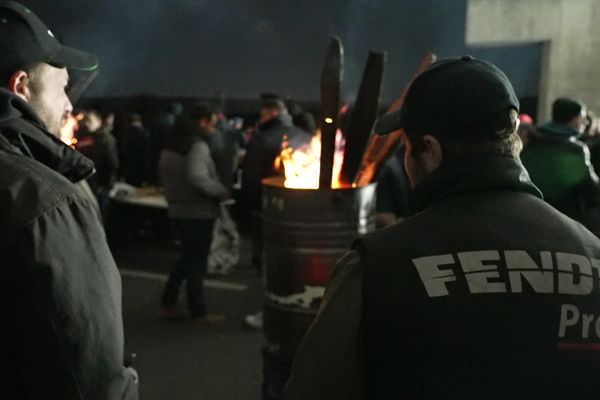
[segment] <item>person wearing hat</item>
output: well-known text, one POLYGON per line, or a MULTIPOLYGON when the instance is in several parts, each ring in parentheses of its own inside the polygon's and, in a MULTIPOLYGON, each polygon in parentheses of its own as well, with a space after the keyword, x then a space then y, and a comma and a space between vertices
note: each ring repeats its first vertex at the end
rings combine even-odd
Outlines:
POLYGON ((384 133, 402 129, 406 152, 404 162, 412 190, 413 215, 392 227, 367 234, 353 244, 353 249, 338 262, 317 315, 296 356, 284 399, 317 399, 589 399, 596 398, 600 385, 596 375, 600 365, 597 351, 600 344, 600 240, 582 226, 543 201, 540 191, 534 186, 519 159, 521 143, 516 134, 519 103, 507 76, 487 61, 464 57, 437 61, 413 81, 401 110, 380 118, 374 131, 384 133))
POLYGON ((537 134, 530 137, 530 142, 523 152, 522 157, 523 163, 529 172, 532 180, 541 190, 546 201, 562 212, 578 221, 588 224, 587 217, 590 211, 600 207, 600 182, 590 160, 590 153, 587 145, 578 139, 585 130, 587 109, 583 103, 574 99, 566 98, 558 98, 552 104, 552 121, 538 128, 537 134))
MULTIPOLYGON (((297 148, 310 142, 312 134, 299 128, 293 124, 293 119, 284 101, 277 94, 265 93, 261 95, 260 114, 257 129, 248 142, 241 170, 241 195, 245 210, 249 214, 252 231, 252 253, 251 260, 252 266, 260 270, 262 266, 262 220, 261 216, 262 198, 262 179, 280 174, 275 167, 275 161, 281 152, 285 140, 291 148, 297 148)), ((261 330, 263 325, 263 315, 261 310, 253 314, 246 315, 244 319, 245 324, 252 329, 261 330)))
POLYGON ((106 241, 105 234, 91 200, 77 185, 94 173, 94 163, 58 140, 60 127, 73 108, 65 92, 68 81, 67 69, 94 70, 99 66, 95 56, 63 45, 34 13, 19 3, 2 1, 0 5, 0 199, 0 247, 3 271, 1 277, 0 304, 4 315, 0 330, 0 362, 3 373, 0 379, 0 397, 8 399, 137 399, 137 376, 131 368, 124 367, 120 276, 106 241))

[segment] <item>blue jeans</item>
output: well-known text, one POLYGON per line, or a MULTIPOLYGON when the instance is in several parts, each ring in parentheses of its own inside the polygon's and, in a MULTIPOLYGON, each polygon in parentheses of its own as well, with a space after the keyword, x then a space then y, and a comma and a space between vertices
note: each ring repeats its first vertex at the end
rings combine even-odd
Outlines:
POLYGON ((184 280, 186 281, 188 306, 192 317, 201 317, 207 314, 203 294, 203 281, 206 271, 209 253, 213 235, 214 219, 176 219, 174 222, 180 236, 182 248, 182 255, 174 267, 170 275, 163 294, 162 305, 176 305, 180 287, 184 280))

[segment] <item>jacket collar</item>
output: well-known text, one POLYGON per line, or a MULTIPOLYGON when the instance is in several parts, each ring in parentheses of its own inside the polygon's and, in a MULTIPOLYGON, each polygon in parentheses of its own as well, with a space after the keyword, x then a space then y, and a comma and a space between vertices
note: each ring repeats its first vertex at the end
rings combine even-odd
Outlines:
POLYGON ((580 132, 563 123, 552 122, 548 122, 539 128, 539 133, 542 137, 546 138, 567 139, 572 138, 576 138, 580 136, 580 132))
POLYGON ((289 127, 293 126, 292 117, 288 114, 282 114, 277 117, 271 119, 261 124, 258 128, 261 132, 267 131, 273 129, 284 127, 289 127))
POLYGON ((458 159, 445 162, 436 170, 424 178, 415 189, 412 194, 411 203, 413 211, 418 212, 446 198, 457 196, 474 192, 497 191, 512 191, 528 193, 542 199, 542 193, 531 181, 527 172, 518 158, 502 155, 493 155, 458 159))
POLYGON ((73 182, 77 182, 87 178, 94 172, 94 163, 78 152, 72 149, 46 130, 44 125, 27 103, 7 90, 0 88, 0 134, 7 140, 0 143, 0 148, 20 153, 37 161, 54 170, 73 182))

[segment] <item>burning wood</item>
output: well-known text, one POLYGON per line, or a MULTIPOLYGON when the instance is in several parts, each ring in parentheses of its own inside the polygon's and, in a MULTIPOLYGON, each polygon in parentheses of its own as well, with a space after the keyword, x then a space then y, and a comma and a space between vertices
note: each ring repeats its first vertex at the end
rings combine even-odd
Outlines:
POLYGON ((333 37, 323 68, 321 78, 321 115, 320 123, 322 135, 321 146, 319 182, 319 187, 324 188, 329 188, 334 174, 333 170, 335 149, 336 145, 336 137, 338 130, 338 113, 340 109, 340 95, 343 65, 343 47, 339 38, 333 37))
MULTIPOLYGON (((343 50, 340 38, 334 38, 330 46, 321 75, 321 128, 309 145, 296 149, 291 148, 286 141, 276 163, 279 169, 283 167, 285 174, 285 188, 318 189, 358 187, 366 186, 373 181, 380 166, 396 147, 402 135, 402 131, 397 131, 385 136, 376 134, 371 135, 378 107, 386 53, 370 53, 356 103, 345 138, 338 126, 341 82, 343 66, 343 50)), ((429 53, 423 58, 413 79, 432 64, 436 58, 435 54, 429 53)), ((411 80, 404 92, 388 109, 388 113, 397 110, 401 107, 411 80)))
MULTIPOLYGON (((399 130, 384 136, 376 134, 372 135, 366 151, 363 156, 360 168, 354 181, 354 185, 359 186, 363 186, 373 181, 378 170, 381 165, 396 147, 402 136, 403 130, 399 130)), ((400 109, 404 101, 407 92, 412 82, 416 77, 430 66, 436 59, 436 55, 432 53, 428 53, 422 60, 416 73, 408 84, 400 97, 391 105, 387 111, 389 113, 400 109)))
MULTIPOLYGON (((310 143, 295 149, 291 147, 287 141, 284 141, 280 155, 276 161, 276 167, 283 168, 285 176, 284 186, 287 188, 302 189, 319 189, 320 185, 321 155, 321 132, 317 131, 310 143)), ((341 169, 343 164, 345 141, 342 133, 338 128, 335 138, 335 147, 330 187, 334 189, 345 187, 349 187, 349 185, 343 185, 341 179, 341 169)))
POLYGON ((379 101, 386 55, 379 52, 370 52, 365 69, 357 97, 350 119, 348 129, 344 132, 346 136, 346 145, 344 163, 342 170, 342 181, 352 184, 359 169, 361 161, 370 137, 377 115, 379 107, 379 101))

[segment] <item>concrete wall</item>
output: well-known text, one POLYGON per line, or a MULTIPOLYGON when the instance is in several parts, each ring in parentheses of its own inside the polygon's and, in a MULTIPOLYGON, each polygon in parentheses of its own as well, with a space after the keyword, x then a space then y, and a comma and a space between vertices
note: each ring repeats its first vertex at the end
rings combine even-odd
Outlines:
POLYGON ((591 109, 600 114, 600 1, 596 0, 468 0, 466 24, 466 41, 468 46, 485 46, 532 42, 543 42, 545 46, 542 56, 538 113, 538 122, 549 120, 552 101, 559 96, 569 96, 581 99, 591 109))

